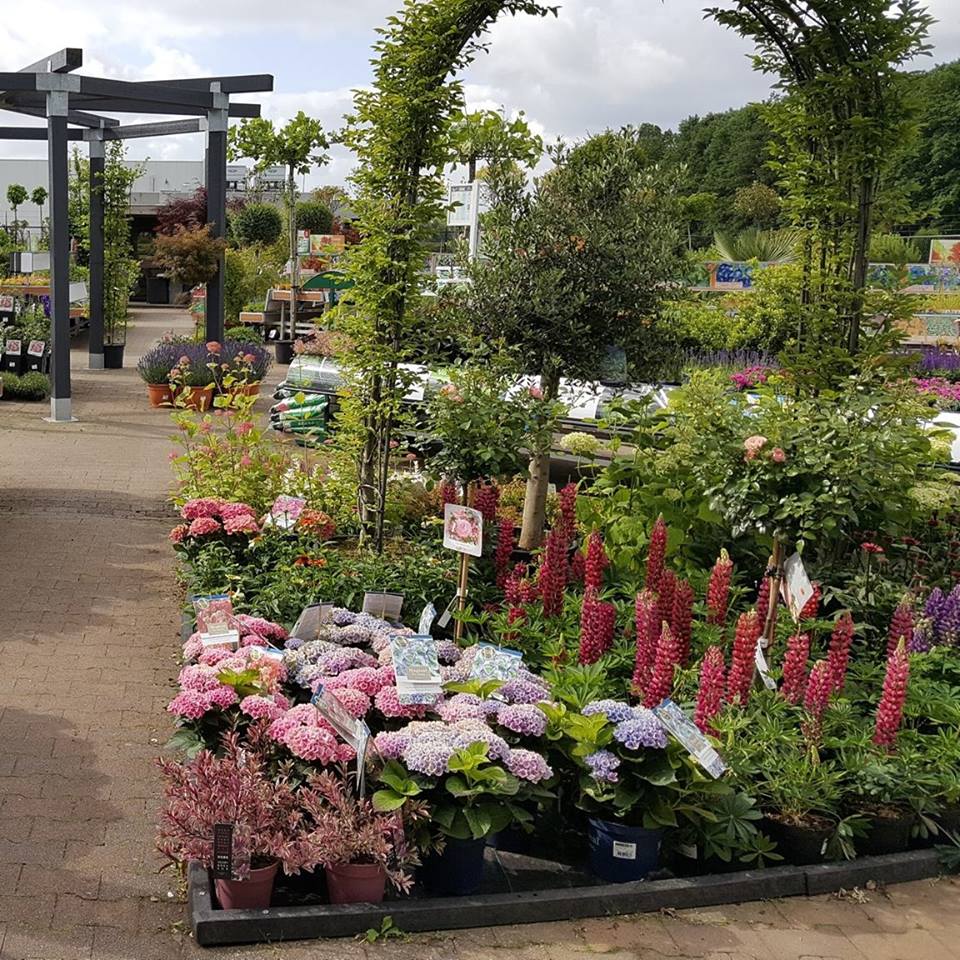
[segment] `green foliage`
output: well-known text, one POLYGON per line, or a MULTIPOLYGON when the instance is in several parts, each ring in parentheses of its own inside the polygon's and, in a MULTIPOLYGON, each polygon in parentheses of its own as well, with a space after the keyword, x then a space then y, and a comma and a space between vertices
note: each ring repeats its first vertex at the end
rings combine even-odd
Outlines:
POLYGON ((762 262, 789 262, 794 259, 802 238, 801 231, 794 230, 767 231, 755 228, 751 228, 734 235, 718 233, 714 235, 714 244, 723 259, 738 262, 755 260, 762 262))
POLYGON ((906 264, 919 262, 921 257, 920 247, 916 242, 896 234, 878 234, 871 237, 869 257, 872 263, 889 263, 901 266, 906 264))
MULTIPOLYGON (((103 201, 104 297, 103 307, 104 341, 107 345, 125 343, 129 296, 136 282, 140 267, 139 261, 133 258, 128 210, 131 188, 142 171, 142 165, 127 166, 124 161, 125 149, 122 141, 112 141, 107 145, 102 183, 93 187, 102 190, 103 201)), ((89 163, 86 174, 89 178, 89 163)))
POLYGON ((13 209, 15 219, 17 208, 27 201, 29 194, 25 187, 19 184, 13 183, 7 186, 6 197, 7 201, 13 209))
POLYGON ((280 283, 285 258, 283 249, 276 246, 265 248, 258 244, 237 249, 227 247, 225 255, 224 304, 225 324, 238 322, 239 313, 251 302, 258 303, 257 309, 262 309, 268 290, 280 283))
POLYGON ((750 186, 738 188, 734 193, 733 206, 734 212, 754 225, 758 230, 775 224, 779 216, 781 205, 781 199, 773 188, 756 180, 750 186))
POLYGON ((234 236, 241 245, 259 244, 272 245, 282 236, 283 222, 281 214, 274 205, 265 203, 252 203, 247 205, 231 219, 234 236))
POLYGON ((34 371, 19 375, 5 372, 0 375, 3 386, 3 399, 33 401, 43 401, 50 395, 50 383, 48 375, 34 371))
POLYGON ((303 201, 296 204, 296 225, 298 230, 309 230, 311 234, 328 234, 332 232, 333 226, 333 214, 326 205, 318 201, 303 201))
POLYGON ((70 154, 68 181, 68 217, 71 237, 76 241, 78 258, 82 262, 86 262, 89 252, 89 159, 81 153, 78 147, 74 146, 70 154))
POLYGON ((497 162, 514 161, 532 169, 539 161, 543 153, 543 140, 530 130, 522 110, 514 120, 508 121, 498 112, 491 110, 484 110, 468 113, 462 113, 453 119, 450 132, 453 153, 457 161, 468 166, 470 180, 474 179, 478 161, 497 162))
POLYGON ((48 192, 43 186, 38 186, 31 192, 30 197, 31 203, 41 208, 46 202, 48 196, 48 192))
POLYGON ((328 146, 328 140, 319 121, 308 117, 302 110, 283 127, 277 130, 271 120, 260 117, 244 120, 229 129, 229 150, 233 158, 245 157, 255 161, 257 171, 275 165, 281 165, 288 168, 294 174, 306 174, 315 166, 327 163, 327 157, 324 152, 328 146))

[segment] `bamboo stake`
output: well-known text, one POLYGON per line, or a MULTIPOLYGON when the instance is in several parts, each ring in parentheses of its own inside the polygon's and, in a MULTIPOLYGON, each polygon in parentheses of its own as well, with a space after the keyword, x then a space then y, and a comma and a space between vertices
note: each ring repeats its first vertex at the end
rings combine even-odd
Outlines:
POLYGON ((784 571, 784 553, 783 544, 779 539, 775 539, 773 553, 765 573, 769 580, 769 591, 768 608, 765 613, 764 634, 764 647, 769 648, 775 640, 779 597, 784 571))
MULTIPOLYGON (((460 553, 460 561, 458 583, 458 612, 462 614, 466 606, 469 564, 469 555, 465 553, 460 553)), ((456 621, 454 630, 455 640, 459 643, 462 637, 463 629, 463 620, 458 618, 456 621)))

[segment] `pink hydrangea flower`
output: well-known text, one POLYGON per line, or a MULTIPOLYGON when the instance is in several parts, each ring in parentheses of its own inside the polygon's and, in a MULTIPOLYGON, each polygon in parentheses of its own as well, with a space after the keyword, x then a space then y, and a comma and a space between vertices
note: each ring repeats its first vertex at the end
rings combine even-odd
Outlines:
POLYGON ((356 718, 361 718, 366 715, 370 708, 372 703, 371 699, 368 695, 357 689, 344 688, 332 691, 334 695, 351 715, 356 718))
POLYGON ((771 453, 771 459, 777 463, 784 463, 787 459, 785 451, 779 447, 775 447, 771 453))
POLYGON ((232 656, 232 651, 225 647, 209 647, 201 650, 197 658, 199 663, 210 666, 217 666, 232 656))
POLYGON ((412 704, 403 704, 399 702, 396 686, 387 686, 378 691, 374 699, 374 703, 377 709, 387 718, 413 718, 426 716, 427 711, 426 705, 412 704))
POLYGON ((226 685, 221 685, 210 694, 210 699, 212 704, 221 708, 227 708, 238 702, 239 698, 234 688, 226 685))
POLYGON ((189 526, 185 524, 179 524, 170 531, 169 538, 172 543, 177 544, 181 543, 188 534, 189 532, 189 526))
POLYGON ((230 502, 221 504, 219 513, 220 517, 225 520, 246 516, 256 517, 256 511, 248 504, 241 502, 230 502))
POLYGON ((760 435, 754 435, 747 438, 743 444, 745 452, 744 458, 748 461, 753 460, 758 455, 760 451, 767 442, 767 438, 760 435))
POLYGON ((202 517, 209 517, 214 518, 219 515, 221 504, 219 500, 215 498, 198 498, 186 502, 181 509, 181 516, 186 520, 193 520, 202 517))
POLYGON ((260 532, 259 526, 256 520, 253 516, 246 514, 229 518, 224 521, 223 528, 228 535, 235 535, 247 533, 252 534, 256 534, 260 532))
POLYGON ((275 720, 285 712, 285 708, 277 704, 272 698, 255 695, 250 695, 242 699, 239 704, 240 711, 254 719, 265 719, 275 720))
POLYGON ((167 711, 174 715, 189 719, 200 719, 210 708, 211 704, 210 693, 194 690, 183 690, 168 704, 167 711))
POLYGON ((199 517, 190 523, 188 534, 193 537, 218 533, 222 529, 220 524, 217 520, 210 517, 199 517))
POLYGON ((316 727, 297 725, 286 733, 283 738, 283 744, 296 756, 307 761, 319 761, 325 764, 335 762, 338 758, 338 744, 334 737, 327 731, 316 727))

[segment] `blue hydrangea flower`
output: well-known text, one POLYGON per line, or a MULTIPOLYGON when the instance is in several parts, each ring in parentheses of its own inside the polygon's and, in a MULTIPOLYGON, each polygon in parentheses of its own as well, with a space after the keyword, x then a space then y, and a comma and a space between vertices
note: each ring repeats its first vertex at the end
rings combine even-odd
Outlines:
POLYGON ((633 708, 627 703, 610 699, 589 702, 582 710, 582 715, 589 716, 603 713, 611 723, 620 723, 630 719, 633 715, 633 708))
POLYGON ((585 757, 585 762, 588 766, 594 779, 599 782, 616 783, 619 779, 617 769, 622 761, 614 753, 608 750, 601 749, 585 757))
POLYGON ((641 707, 632 709, 630 718, 619 722, 614 729, 614 738, 629 749, 635 750, 644 747, 662 749, 666 747, 667 741, 665 733, 660 723, 652 712, 641 707))

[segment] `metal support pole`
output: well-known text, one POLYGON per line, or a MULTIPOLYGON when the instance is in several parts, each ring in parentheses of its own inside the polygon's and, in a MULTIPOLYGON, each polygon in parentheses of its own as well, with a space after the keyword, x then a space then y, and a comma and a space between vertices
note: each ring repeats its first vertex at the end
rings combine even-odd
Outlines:
MULTIPOLYGON (((210 84, 217 102, 217 108, 208 112, 207 125, 206 164, 207 217, 213 236, 222 238, 226 236, 226 188, 227 132, 229 96, 219 92, 219 84, 210 84)), ((221 257, 217 273, 206 285, 206 341, 222 341, 224 329, 224 261, 221 257)))
POLYGON ((105 164, 105 144, 101 137, 90 139, 89 186, 89 355, 89 369, 104 369, 104 233, 104 212, 103 179, 105 164))
POLYGON ((480 198, 480 180, 474 179, 471 185, 471 210, 469 234, 469 259, 472 261, 476 259, 479 247, 480 198))
POLYGON ((51 422, 72 421, 71 409, 69 286, 68 165, 67 148, 67 121, 69 96, 66 90, 52 90, 47 93, 46 111, 47 115, 51 265, 50 274, 51 295, 50 306, 52 353, 52 369, 51 422))

